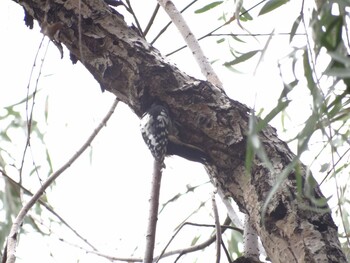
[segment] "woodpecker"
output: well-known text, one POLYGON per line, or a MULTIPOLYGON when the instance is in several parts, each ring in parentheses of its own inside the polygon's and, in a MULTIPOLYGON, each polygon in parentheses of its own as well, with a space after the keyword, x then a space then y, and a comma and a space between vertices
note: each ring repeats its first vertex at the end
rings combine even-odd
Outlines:
POLYGON ((192 145, 186 144, 180 141, 177 137, 174 131, 176 130, 166 107, 159 105, 153 104, 148 111, 145 112, 142 117, 140 123, 141 133, 144 140, 154 158, 158 161, 163 162, 166 155, 177 155, 191 161, 199 162, 205 165, 210 159, 207 154, 200 149, 192 145))
POLYGON ((149 110, 144 113, 142 117, 140 125, 142 136, 151 153, 156 160, 161 162, 163 161, 167 151, 169 130, 170 130, 171 122, 168 111, 164 106, 158 105, 152 105, 149 110))

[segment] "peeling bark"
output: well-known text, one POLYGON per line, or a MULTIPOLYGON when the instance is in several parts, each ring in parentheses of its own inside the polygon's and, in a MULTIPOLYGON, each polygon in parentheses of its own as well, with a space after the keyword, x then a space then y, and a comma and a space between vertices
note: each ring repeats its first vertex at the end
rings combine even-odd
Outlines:
MULTIPOLYGON (((249 109, 244 105, 227 97, 224 92, 207 82, 195 79, 182 72, 174 66, 167 63, 160 53, 144 40, 135 28, 129 27, 125 24, 123 17, 101 0, 81 0, 80 9, 78 0, 34 0, 17 1, 25 8, 26 21, 37 20, 40 26, 60 23, 61 27, 54 40, 66 46, 71 53, 71 58, 80 60, 100 84, 102 89, 114 94, 131 108, 139 117, 155 101, 167 106, 178 130, 176 136, 181 142, 195 146, 210 156, 211 160, 206 167, 211 177, 215 179, 222 191, 236 201, 242 211, 249 215, 252 226, 261 239, 268 256, 272 262, 347 262, 341 250, 336 227, 329 212, 315 212, 319 208, 309 209, 311 204, 307 197, 297 196, 296 173, 294 169, 272 199, 262 219, 261 211, 268 194, 282 170, 295 158, 284 141, 279 140, 274 129, 268 125, 259 135, 275 171, 273 175, 258 158, 254 160, 250 176, 246 176, 245 165, 246 135, 248 131, 249 109)), ((314 192, 316 198, 324 197, 317 187, 314 192)), ((305 177, 305 167, 299 164, 300 173, 305 177)))

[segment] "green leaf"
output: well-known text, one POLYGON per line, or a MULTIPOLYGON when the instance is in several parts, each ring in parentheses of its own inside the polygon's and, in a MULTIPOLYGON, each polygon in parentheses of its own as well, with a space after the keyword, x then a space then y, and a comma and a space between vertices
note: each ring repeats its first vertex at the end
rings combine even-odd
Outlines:
POLYGON ((273 36, 274 36, 274 29, 273 29, 267 41, 266 42, 265 46, 264 47, 261 51, 260 57, 258 62, 255 68, 254 72, 256 72, 261 62, 263 61, 264 57, 264 56, 271 41, 273 36))
POLYGON ((332 76, 340 78, 350 78, 350 72, 349 68, 334 68, 332 69, 328 70, 324 73, 327 74, 325 75, 332 76))
POLYGON ((294 22, 290 33, 290 37, 289 42, 293 42, 292 41, 295 35, 299 25, 301 21, 302 17, 300 14, 294 22))
POLYGON ((342 37, 343 19, 341 16, 331 16, 327 18, 329 19, 325 19, 326 27, 326 31, 321 37, 321 42, 322 46, 326 47, 328 51, 334 51, 342 41, 342 37))
POLYGON ((308 146, 308 143, 312 135, 317 129, 317 122, 319 121, 319 117, 313 111, 313 113, 308 119, 305 123, 305 125, 303 129, 298 135, 298 144, 297 153, 299 157, 307 148, 308 146))
POLYGON ((325 163, 321 165, 319 172, 322 173, 327 171, 330 166, 330 163, 325 163))
POLYGON ((277 106, 268 113, 264 119, 259 122, 257 126, 257 130, 258 132, 265 128, 268 123, 278 114, 282 111, 289 105, 290 101, 291 100, 279 100, 277 106))
POLYGON ((209 10, 214 8, 219 5, 223 3, 223 1, 217 1, 213 2, 199 9, 195 10, 195 12, 196 14, 203 13, 209 10))
POLYGON ((338 52, 334 52, 330 51, 328 53, 332 58, 335 61, 339 62, 345 66, 346 67, 350 67, 350 58, 343 53, 338 52))
POLYGON ((262 8, 259 13, 258 15, 262 15, 272 11, 275 9, 288 2, 290 0, 269 0, 262 8))
POLYGON ((45 100, 45 109, 44 111, 45 123, 48 124, 48 115, 49 109, 48 111, 49 105, 49 97, 47 96, 45 100))
POLYGON ((313 77, 313 71, 310 64, 311 63, 309 59, 308 53, 309 52, 305 51, 303 57, 304 75, 307 81, 307 85, 310 91, 313 98, 314 111, 315 110, 316 110, 321 106, 318 106, 322 104, 322 95, 321 95, 319 90, 313 77))
POLYGON ((254 114, 252 114, 249 119, 249 127, 248 138, 247 149, 245 167, 246 165, 246 171, 249 176, 251 168, 251 167, 255 154, 257 155, 259 159, 263 162, 265 167, 270 170, 270 172, 274 173, 274 169, 265 150, 262 142, 261 141, 258 133, 259 133, 257 122, 257 120, 254 114))
POLYGON ((33 175, 33 174, 37 173, 37 171, 41 168, 40 164, 39 166, 34 166, 30 172, 29 175, 33 175))
POLYGON ((219 44, 225 41, 225 38, 220 38, 222 39, 218 39, 217 42, 216 40, 217 44, 219 44))
POLYGON ((251 58, 256 54, 261 51, 259 50, 253 50, 255 51, 250 51, 233 60, 229 62, 225 62, 224 65, 225 66, 230 66, 241 63, 251 58))
POLYGON ((284 169, 277 177, 272 188, 269 192, 267 196, 261 212, 262 216, 262 223, 264 226, 265 222, 265 216, 267 209, 267 207, 271 201, 275 193, 276 193, 290 173, 291 173, 298 162, 298 158, 296 157, 293 158, 293 159, 284 169))
POLYGON ((244 7, 242 7, 241 10, 240 20, 243 21, 250 21, 254 19, 252 17, 244 7))
POLYGON ((1 133, 0 131, 0 136, 3 141, 11 142, 11 138, 8 136, 7 131, 2 131, 1 133))
POLYGON ((49 152, 47 148, 45 150, 46 155, 46 159, 48 166, 49 164, 49 169, 48 173, 49 175, 53 173, 53 166, 49 152))
MULTIPOLYGON (((5 107, 5 109, 12 108, 15 106, 19 105, 27 101, 28 100, 32 99, 34 95, 35 92, 33 92, 33 93, 26 97, 20 101, 16 103, 9 106, 5 107)), ((36 92, 40 92, 40 89, 36 91, 36 92)))
POLYGON ((237 36, 233 34, 229 35, 235 40, 241 43, 245 43, 247 42, 243 40, 237 37, 237 36))
POLYGON ((199 240, 200 236, 196 236, 192 239, 191 244, 191 246, 194 246, 197 242, 199 240))
POLYGON ((236 231, 231 231, 231 235, 230 242, 228 242, 228 250, 231 254, 234 253, 239 257, 243 256, 242 252, 240 248, 240 244, 242 244, 243 240, 242 234, 240 232, 236 231))

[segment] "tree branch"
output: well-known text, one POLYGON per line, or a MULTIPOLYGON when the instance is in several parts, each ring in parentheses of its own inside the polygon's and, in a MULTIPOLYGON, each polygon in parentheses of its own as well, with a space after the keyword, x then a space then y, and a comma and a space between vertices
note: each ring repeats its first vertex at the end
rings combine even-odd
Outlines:
MULTIPOLYGON (((97 250, 97 248, 91 244, 88 240, 78 233, 73 227, 69 225, 67 221, 63 218, 47 204, 39 198, 38 201, 38 203, 44 207, 51 213, 64 225, 69 229, 80 239, 84 242, 94 250, 97 250)), ((0 168, 0 172, 10 183, 15 185, 22 189, 24 193, 30 196, 31 196, 35 195, 22 185, 14 180, 9 176, 2 170, 0 168)))
POLYGON ((15 252, 18 238, 18 234, 23 221, 28 212, 32 207, 39 199, 45 191, 66 169, 70 167, 79 156, 89 147, 91 143, 99 132, 106 124, 109 119, 112 115, 119 101, 120 100, 116 99, 108 113, 99 125, 94 131, 88 139, 78 151, 71 157, 67 163, 49 177, 40 188, 32 197, 22 208, 14 221, 9 234, 7 238, 6 252, 3 253, 7 255, 7 259, 4 255, 3 262, 10 263, 14 263, 16 259, 15 252))
POLYGON ((146 236, 146 246, 145 250, 144 263, 153 263, 153 256, 155 244, 156 230, 157 222, 158 218, 159 200, 161 182, 162 172, 163 161, 158 161, 154 159, 153 173, 152 182, 152 187, 150 197, 149 199, 150 203, 148 223, 147 231, 146 236))
POLYGON ((217 249, 216 258, 216 262, 219 263, 220 263, 220 259, 221 255, 220 250, 221 252, 221 234, 222 236, 218 211, 215 198, 215 192, 213 192, 212 195, 212 205, 214 217, 216 233, 216 251, 217 249))
POLYGON ((168 14, 172 21, 176 26, 183 37, 187 45, 190 49, 196 61, 200 68, 202 73, 208 81, 215 85, 221 89, 223 89, 223 85, 219 78, 212 67, 208 60, 194 35, 191 31, 183 17, 174 4, 171 0, 158 0, 158 2, 168 14))
MULTIPOLYGON (((165 252, 167 248, 173 240, 175 237, 181 230, 185 225, 203 226, 206 227, 216 227, 216 225, 198 224, 196 223, 184 222, 178 229, 171 238, 166 246, 158 257, 156 257, 157 261, 155 262, 159 262, 160 259, 166 257, 177 254, 179 254, 178 259, 177 257, 177 261, 182 255, 200 250, 212 244, 216 239, 216 235, 212 236, 202 243, 191 247, 182 249, 165 252)), ((222 228, 221 233, 222 233, 227 229, 233 229, 233 230, 241 232, 243 234, 242 230, 237 228, 228 226, 231 222, 229 217, 227 217, 221 227, 222 228)))

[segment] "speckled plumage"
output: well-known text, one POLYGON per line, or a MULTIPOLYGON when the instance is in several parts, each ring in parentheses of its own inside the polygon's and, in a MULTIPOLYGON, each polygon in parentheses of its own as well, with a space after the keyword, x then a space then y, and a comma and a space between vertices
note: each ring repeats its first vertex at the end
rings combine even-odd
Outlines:
POLYGON ((145 142, 152 154, 155 159, 159 161, 163 161, 167 151, 168 139, 169 127, 171 124, 167 109, 160 105, 152 105, 150 109, 143 114, 140 125, 143 138, 145 142))

